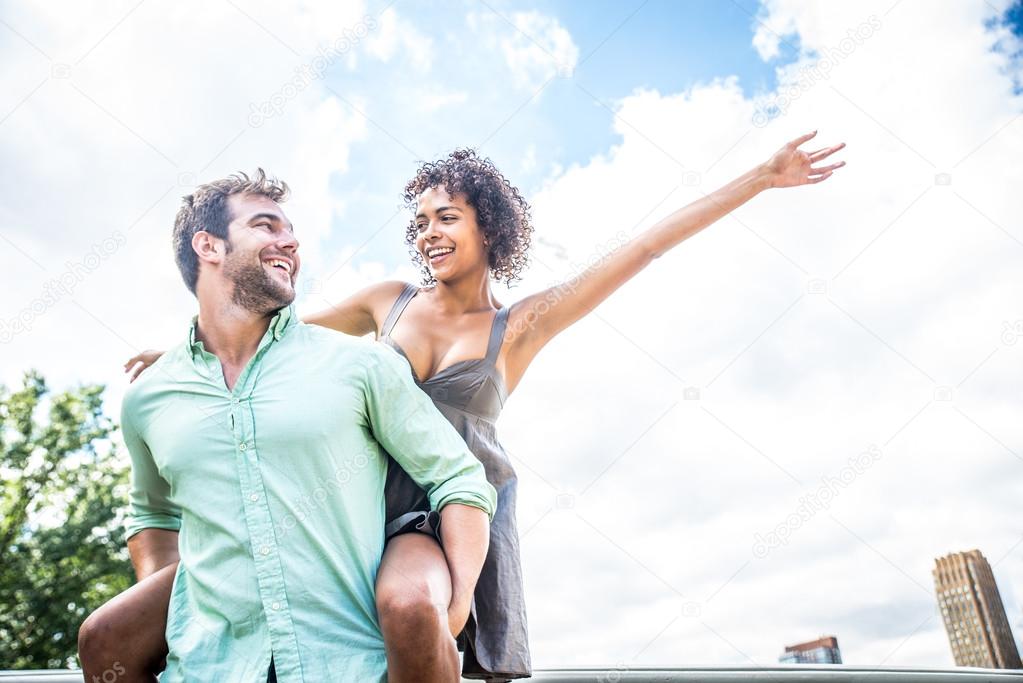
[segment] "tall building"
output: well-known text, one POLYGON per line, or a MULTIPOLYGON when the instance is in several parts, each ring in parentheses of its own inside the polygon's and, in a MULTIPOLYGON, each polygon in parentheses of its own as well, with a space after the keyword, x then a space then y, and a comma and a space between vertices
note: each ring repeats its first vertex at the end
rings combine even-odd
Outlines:
POLYGON ((956 665, 1010 669, 1023 668, 990 566, 980 551, 975 549, 967 552, 952 553, 937 560, 933 572, 937 596, 956 665))
POLYGON ((836 637, 832 636, 823 636, 817 640, 784 647, 785 651, 779 658, 779 662, 786 663, 799 663, 842 664, 841 656, 836 637))

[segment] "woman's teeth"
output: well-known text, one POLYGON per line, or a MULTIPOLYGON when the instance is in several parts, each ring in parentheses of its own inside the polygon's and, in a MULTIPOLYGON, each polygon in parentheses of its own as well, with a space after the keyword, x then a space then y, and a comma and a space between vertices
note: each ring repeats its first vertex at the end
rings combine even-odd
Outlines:
POLYGON ((429 258, 433 258, 437 256, 445 255, 454 251, 454 248, 443 247, 430 249, 427 253, 429 258))

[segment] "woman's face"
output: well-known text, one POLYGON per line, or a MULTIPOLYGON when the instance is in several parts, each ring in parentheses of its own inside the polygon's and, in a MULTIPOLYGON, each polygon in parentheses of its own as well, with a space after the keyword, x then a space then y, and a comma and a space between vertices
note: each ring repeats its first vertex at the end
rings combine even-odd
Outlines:
POLYGON ((419 197, 415 221, 417 229, 416 238, 416 247, 434 278, 439 281, 448 281, 481 269, 486 272, 488 265, 486 248, 483 242, 483 232, 478 228, 476 210, 467 203, 465 196, 461 194, 449 196, 444 186, 426 189, 419 197))

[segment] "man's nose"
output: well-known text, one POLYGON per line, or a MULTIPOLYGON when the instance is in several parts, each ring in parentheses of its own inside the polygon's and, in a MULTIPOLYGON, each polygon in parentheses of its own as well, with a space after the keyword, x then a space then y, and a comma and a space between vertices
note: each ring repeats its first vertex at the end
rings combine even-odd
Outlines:
POLYGON ((299 248, 299 242, 292 232, 284 232, 277 245, 282 249, 294 252, 299 248))

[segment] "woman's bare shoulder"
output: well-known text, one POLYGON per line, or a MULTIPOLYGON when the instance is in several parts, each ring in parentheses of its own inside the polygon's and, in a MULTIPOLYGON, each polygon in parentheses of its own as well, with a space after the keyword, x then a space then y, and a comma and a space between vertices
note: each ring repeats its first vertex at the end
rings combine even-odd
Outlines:
POLYGON ((365 308, 371 312, 377 331, 382 326, 383 322, 394 303, 408 284, 401 280, 389 280, 376 283, 365 288, 360 292, 365 308))
POLYGON ((409 283, 401 280, 386 280, 368 286, 361 291, 361 294, 368 306, 375 309, 378 306, 385 304, 389 305, 394 302, 409 283))

